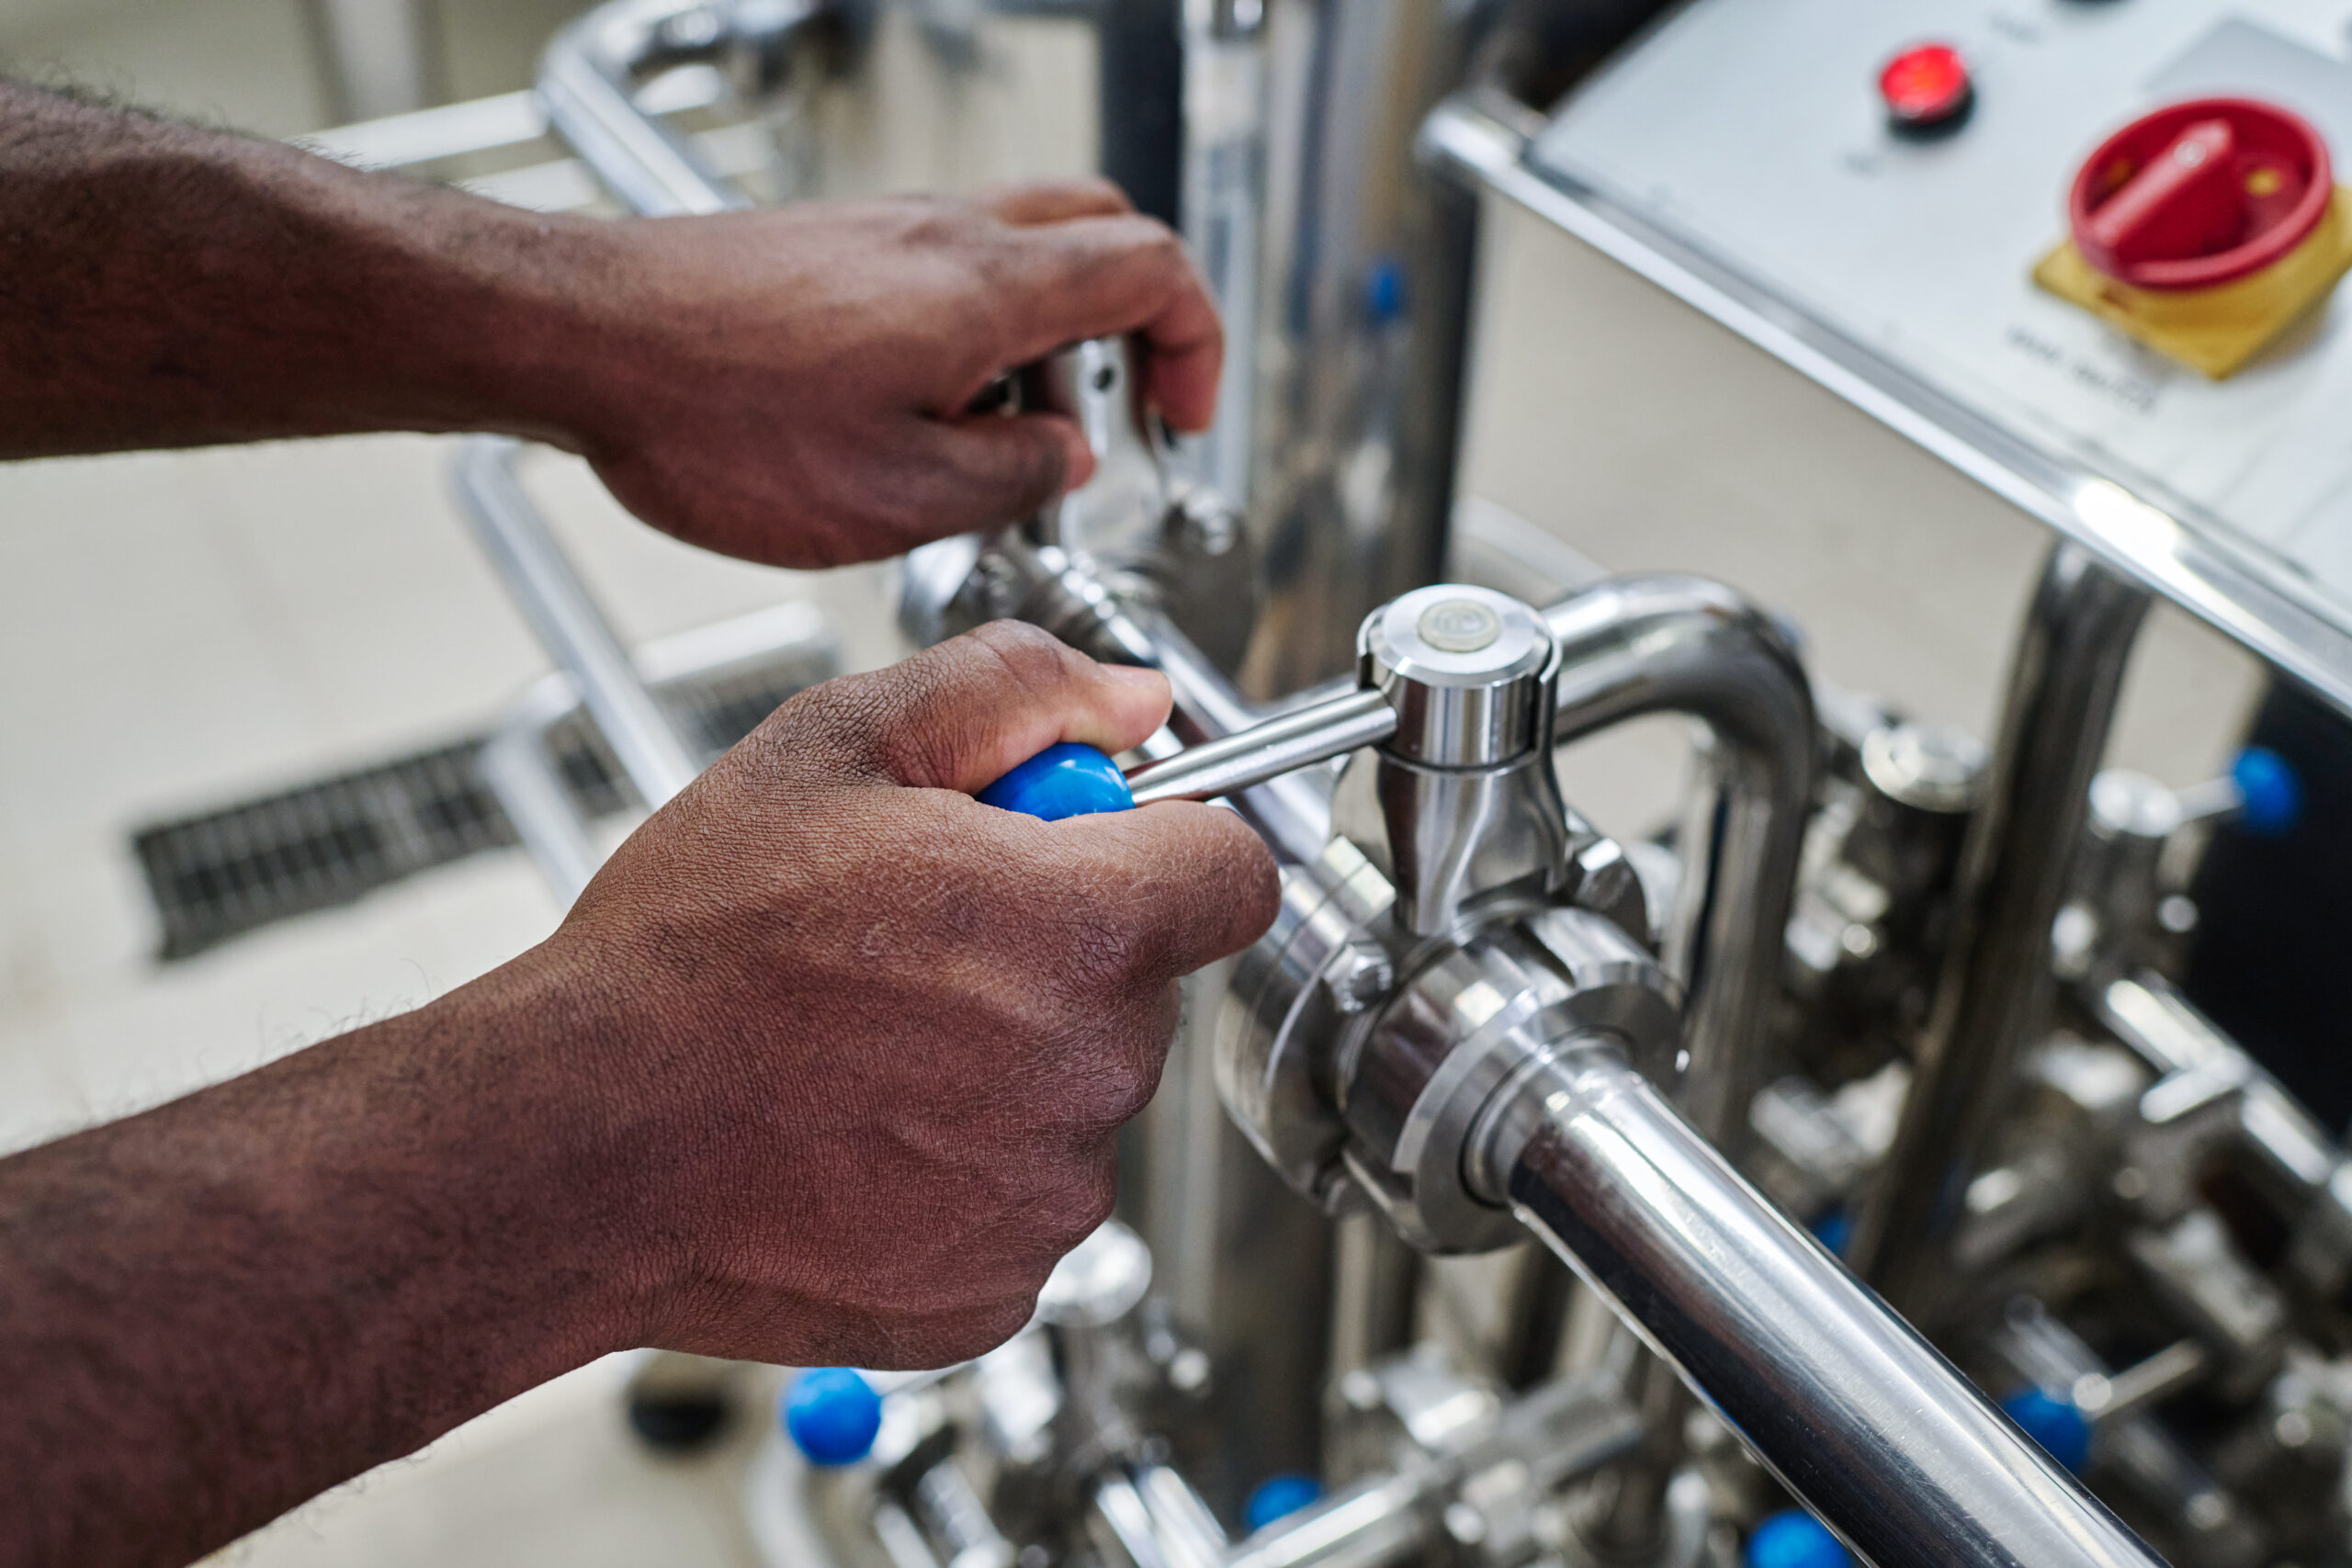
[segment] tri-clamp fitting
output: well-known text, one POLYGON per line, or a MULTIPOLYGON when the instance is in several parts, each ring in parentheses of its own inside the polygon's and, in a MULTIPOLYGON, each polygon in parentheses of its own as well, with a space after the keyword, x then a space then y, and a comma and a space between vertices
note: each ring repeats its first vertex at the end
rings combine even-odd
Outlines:
POLYGON ((1263 1153, 1295 1186, 1329 1205, 1356 1191, 1375 1200, 1411 1243, 1431 1251, 1481 1250, 1518 1235, 1506 1204, 1466 1186, 1488 1105, 1502 1086, 1568 1049, 1606 1048, 1664 1077, 1674 1072, 1679 991, 1649 951, 1647 912, 1622 852, 1566 808, 1551 758, 1561 648, 1542 614, 1504 593, 1450 583, 1413 591, 1372 614, 1359 634, 1359 689, 1197 746, 1122 780, 1105 758, 1044 755, 983 794, 983 800, 1043 815, 1226 795, 1350 752, 1333 797, 1329 838, 1312 860, 1286 866, 1276 925, 1242 958, 1220 1014, 1218 1075, 1225 1101, 1263 1153), (1074 763, 1095 776, 1075 787, 1061 776, 1074 763))
POLYGON ((1553 772, 1552 745, 1560 649, 1542 614, 1507 595, 1475 587, 1440 584, 1406 594, 1370 616, 1359 635, 1359 689, 1190 750, 1127 779, 1133 802, 1221 796, 1344 753, 1352 753, 1334 794, 1329 840, 1313 861, 1284 867, 1283 907, 1272 930, 1243 957, 1221 1013, 1218 1073, 1226 1102, 1265 1155, 1294 1185, 1330 1204, 1352 1190, 1373 1197, 1416 1246, 1446 1252, 1501 1246, 1518 1234, 1505 1207, 1464 1186, 1485 1109, 1502 1085, 1569 1046, 1610 1048, 1659 1073, 1671 1073, 1679 992, 1647 949, 1647 915, 1622 853, 1568 811, 1553 772))

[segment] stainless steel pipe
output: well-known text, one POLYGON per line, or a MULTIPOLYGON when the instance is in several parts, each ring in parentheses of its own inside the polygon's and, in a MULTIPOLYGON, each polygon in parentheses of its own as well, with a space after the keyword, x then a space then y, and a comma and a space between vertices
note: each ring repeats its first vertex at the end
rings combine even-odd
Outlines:
POLYGON ((1091 1524, 1108 1559, 1127 1568, 1385 1568, 1422 1550, 1433 1526, 1426 1506, 1430 1479, 1413 1475, 1379 1475, 1366 1478, 1307 1507, 1267 1525, 1239 1542, 1229 1542, 1222 1528, 1187 1483, 1165 1464, 1145 1464, 1109 1475, 1095 1489, 1091 1524))
MULTIPOLYGON (((694 0, 608 0, 558 32, 542 57, 535 90, 550 126, 628 209, 642 217, 705 214, 749 208, 749 200, 704 160, 686 138, 639 107, 635 96, 640 73, 662 65, 707 59, 724 39, 726 9, 694 0)), ((813 4, 797 7, 790 26, 815 20, 820 9, 813 4)))
MULTIPOLYGON (((1685 882, 1666 942, 1666 965, 1684 979, 1689 998, 1678 1100, 1685 1115, 1714 1146, 1736 1157, 1745 1138, 1749 1104, 1760 1084, 1764 1023, 1781 984, 1784 941, 1810 804, 1815 728, 1810 688, 1796 650, 1771 618, 1721 584, 1688 576, 1647 576, 1610 580, 1562 601, 1545 613, 1561 656, 1555 739, 1562 743, 1637 716, 1671 711, 1699 719, 1708 736, 1702 758, 1708 786, 1695 792, 1682 840, 1685 882)), ((1615 1505, 1593 1528, 1604 1550, 1644 1550, 1664 1526, 1666 1494, 1680 1458, 1686 1399, 1654 1363, 1636 1372, 1637 1399, 1649 1426, 1642 1452, 1627 1462, 1615 1505)))
POLYGON ((2054 992, 2050 938, 2086 828, 2089 785, 2104 752, 2126 664, 2150 596, 2077 546, 2061 543, 2047 558, 2014 660, 1999 733, 1980 805, 1963 851, 1951 943, 1894 1143, 1858 1219, 1850 1254, 1857 1268, 1905 1315, 1933 1325, 1943 1308, 1951 1238, 1963 1214, 1963 1194, 2014 1085, 2019 1053, 2049 1018, 2054 992))
POLYGON ((520 444, 503 437, 481 436, 463 445, 453 470, 458 495, 484 550, 542 642, 572 680, 635 790, 649 808, 658 807, 684 788, 702 771, 688 747, 639 676, 634 663, 548 530, 544 518, 521 486, 513 468, 520 444))
POLYGON ((1810 800, 1815 737, 1811 690, 1795 649, 1772 619, 1721 584, 1692 577, 1654 574, 1611 580, 1562 601, 1544 613, 1560 652, 1556 739, 1561 744, 1641 715, 1673 712, 1698 719, 1709 736, 1707 764, 1713 777, 1685 842, 1686 887, 1666 957, 1688 988, 1684 1114, 1708 1139, 1735 1155, 1757 1082, 1764 1018, 1780 982, 1783 943, 1810 800))
POLYGON ((1810 1236, 1755 1191, 1611 1045, 1569 1040, 1499 1092, 1487 1131, 1468 1152, 1471 1186, 1490 1201, 1509 1203, 1522 1223, 1584 1278, 1723 1416, 1768 1467, 1874 1568, 2157 1568, 2162 1561, 2020 1432, 1919 1335, 1881 1303, 1810 1236))
POLYGON ((1247 452, 1218 454, 1218 477, 1230 482, 1238 464, 1266 569, 1265 608, 1246 669, 1253 691, 1295 691, 1349 667, 1358 623, 1383 602, 1441 577, 1454 484, 1464 348, 1476 227, 1475 198, 1424 177, 1410 152, 1421 114, 1465 80, 1473 55, 1504 7, 1387 0, 1384 4, 1265 6, 1257 26, 1195 28, 1187 63, 1203 67, 1203 80, 1186 85, 1200 108, 1217 88, 1257 96, 1188 124, 1204 209, 1193 228, 1225 223, 1224 247, 1255 246, 1244 262, 1212 250, 1221 303, 1256 339, 1237 359, 1254 379, 1238 409, 1251 423, 1231 435, 1247 452), (1254 70, 1220 56, 1252 46, 1261 52, 1254 70), (1237 223, 1232 209, 1245 201, 1255 210, 1237 223))

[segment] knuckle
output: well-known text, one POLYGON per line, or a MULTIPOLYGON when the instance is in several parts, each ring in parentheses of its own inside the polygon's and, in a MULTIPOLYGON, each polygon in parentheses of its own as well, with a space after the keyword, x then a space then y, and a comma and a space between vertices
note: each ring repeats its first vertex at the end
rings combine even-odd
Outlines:
POLYGON ((1089 1009, 1097 1007, 1105 993, 1115 996, 1125 992, 1148 960, 1153 945, 1147 919, 1129 898, 1112 894, 1094 878, 1080 874, 1068 886, 1057 921, 1076 1005, 1089 1009))
POLYGON ((1067 181, 1067 187, 1073 195, 1125 210, 1132 210, 1132 203, 1124 188, 1108 177, 1096 175, 1073 177, 1067 181))
POLYGON ((1116 1205, 1117 1183, 1115 1161, 1106 1154, 1090 1159, 1038 1225, 1037 1239, 1051 1251, 1046 1269, 1084 1240, 1113 1216, 1116 1205))
POLYGON ((1044 1284, 1042 1277, 1023 1293, 974 1306, 944 1339, 935 1357, 930 1358, 944 1365, 975 1359, 1004 1344, 1026 1326, 1035 1314, 1037 1293, 1044 1284))
POLYGON ((1027 623, 1005 620, 988 623, 967 635, 1001 668, 1000 672, 1028 692, 1036 693, 1054 691, 1079 671, 1080 656, 1050 633, 1027 623))
POLYGON ((919 193, 891 197, 889 204, 899 213, 903 239, 918 247, 951 246, 966 239, 975 217, 967 202, 935 194, 919 193))
MULTIPOLYGON (((1141 1022, 1128 1039, 1107 1042, 1086 1060, 1074 1100, 1080 1099, 1092 1110, 1094 1130, 1108 1132, 1129 1122, 1148 1105, 1158 1090, 1174 1023, 1173 1005, 1154 1010, 1155 1015, 1141 1022)), ((1169 1003, 1174 1004, 1172 988, 1168 995, 1169 1003)))
POLYGON ((877 698, 890 671, 837 676, 803 689, 772 710, 745 740, 744 750, 764 761, 790 765, 814 760, 836 761, 873 727, 877 698))
POLYGON ((1189 271, 1189 263, 1182 241, 1172 230, 1156 219, 1137 215, 1121 220, 1127 247, 1156 273, 1189 271))
POLYGON ((1063 490, 1069 470, 1065 446, 1051 425, 1042 421, 1022 421, 1020 439, 1012 445, 1015 455, 1012 485, 1020 491, 1019 509, 1027 510, 1042 504, 1063 490))

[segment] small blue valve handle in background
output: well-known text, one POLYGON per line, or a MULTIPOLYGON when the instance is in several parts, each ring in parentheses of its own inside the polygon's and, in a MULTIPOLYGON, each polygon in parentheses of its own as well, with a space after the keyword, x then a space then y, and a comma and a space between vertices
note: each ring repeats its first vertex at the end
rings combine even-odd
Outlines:
POLYGON ((1299 1472, 1282 1472, 1266 1479, 1250 1492, 1244 1503, 1244 1527, 1253 1532, 1315 1504, 1322 1495, 1320 1484, 1313 1476, 1299 1472))
POLYGON ((1769 1516, 1755 1526, 1743 1548, 1745 1568, 1853 1568, 1854 1558, 1834 1534, 1805 1510, 1792 1507, 1769 1516))
POLYGON ((2304 785, 2293 764, 2275 750, 2252 745, 2239 751, 2224 775, 2186 787, 2177 793, 2181 822, 2229 821, 2242 833, 2255 838, 2281 838, 2292 832, 2300 823, 2304 810, 2304 785))
POLYGON ((850 1368, 831 1367, 808 1369, 795 1376, 785 1392, 780 1416, 786 1433, 811 1464, 832 1467, 853 1464, 866 1458, 881 1426, 881 1396, 859 1372, 850 1368))
POLYGON ((2079 1472, 2088 1460, 2092 1436, 2092 1424, 2074 1400, 2029 1386, 2001 1401, 2001 1408, 2024 1432, 2069 1472, 2079 1472))
POLYGON ((2265 747, 2247 747, 2240 752, 2232 764, 2229 776, 2239 795, 2239 826, 2246 831, 2263 837, 2281 836, 2292 830, 2301 819, 2303 805, 2303 784, 2292 765, 2280 753, 2265 747))
POLYGON ((986 805, 1053 821, 1077 816, 1127 810, 1135 806, 1125 777, 1112 758, 1094 747, 1076 742, 1058 742, 1024 761, 978 793, 976 798, 986 805))

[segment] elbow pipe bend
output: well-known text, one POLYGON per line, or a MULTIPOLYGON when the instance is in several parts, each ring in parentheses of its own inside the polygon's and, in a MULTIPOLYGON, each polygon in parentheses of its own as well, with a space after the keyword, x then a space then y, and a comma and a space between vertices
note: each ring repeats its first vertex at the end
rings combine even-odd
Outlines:
POLYGON ((1690 997, 1683 1112, 1704 1135, 1734 1156, 1758 1068, 1758 1029, 1777 985, 1812 788, 1816 741, 1810 685, 1792 640, 1772 618, 1725 586, 1696 577, 1656 574, 1613 579, 1554 604, 1544 616, 1561 652, 1556 735, 1563 743, 1649 713, 1676 713, 1698 719, 1706 731, 1713 787, 1685 843, 1686 888, 1668 942, 1668 965, 1683 975, 1690 997))
POLYGON ((679 65, 719 62, 748 51, 754 62, 755 85, 763 89, 782 78, 792 49, 830 15, 824 0, 607 0, 557 33, 541 58, 535 88, 549 125, 626 207, 639 216, 696 215, 747 209, 752 204, 706 160, 688 139, 639 106, 635 90, 649 75, 679 65))

